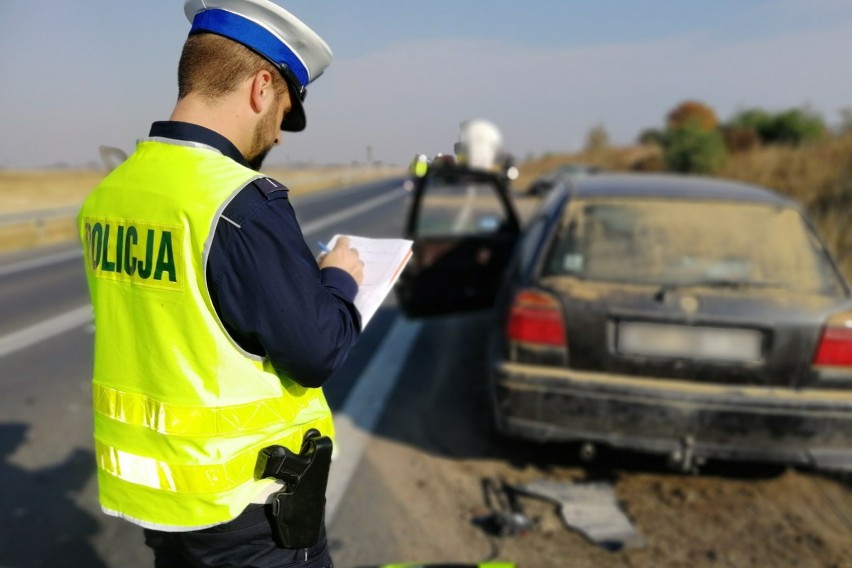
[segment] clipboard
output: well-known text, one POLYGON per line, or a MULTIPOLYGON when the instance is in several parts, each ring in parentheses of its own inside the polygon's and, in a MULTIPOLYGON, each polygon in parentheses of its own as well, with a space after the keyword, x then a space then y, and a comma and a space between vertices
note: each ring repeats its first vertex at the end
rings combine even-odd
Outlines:
POLYGON ((333 249, 338 239, 343 236, 348 237, 350 247, 356 250, 364 264, 364 278, 353 301, 361 316, 362 331, 381 305, 386 297, 393 287, 412 255, 411 249, 413 241, 404 239, 386 238, 372 238, 350 235, 344 235, 336 234, 328 243, 328 248, 333 249))

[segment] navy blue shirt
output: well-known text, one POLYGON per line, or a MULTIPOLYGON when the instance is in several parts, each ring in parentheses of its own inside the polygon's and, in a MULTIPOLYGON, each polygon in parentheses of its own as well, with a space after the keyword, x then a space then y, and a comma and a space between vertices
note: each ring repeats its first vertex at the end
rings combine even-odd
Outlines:
MULTIPOLYGON (((248 352, 269 358, 275 369, 305 387, 319 387, 343 362, 360 333, 360 316, 353 303, 358 286, 350 274, 339 268, 320 268, 305 242, 285 186, 269 178, 261 178, 243 187, 225 208, 215 229, 206 269, 207 284, 214 308, 233 340, 248 352)), ((216 132, 194 124, 169 121, 153 123, 150 133, 152 137, 202 143, 245 166, 248 162, 230 141, 216 132)))

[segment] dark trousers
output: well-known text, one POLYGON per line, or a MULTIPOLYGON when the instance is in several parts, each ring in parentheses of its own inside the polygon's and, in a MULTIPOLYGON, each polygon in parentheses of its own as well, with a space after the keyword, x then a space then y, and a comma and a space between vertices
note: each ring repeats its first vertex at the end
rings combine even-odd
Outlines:
POLYGON ((316 546, 304 549, 279 549, 272 538, 271 519, 271 509, 269 505, 251 504, 236 518, 229 522, 202 530, 187 532, 167 532, 145 529, 145 544, 154 550, 156 568, 333 568, 324 526, 316 546))

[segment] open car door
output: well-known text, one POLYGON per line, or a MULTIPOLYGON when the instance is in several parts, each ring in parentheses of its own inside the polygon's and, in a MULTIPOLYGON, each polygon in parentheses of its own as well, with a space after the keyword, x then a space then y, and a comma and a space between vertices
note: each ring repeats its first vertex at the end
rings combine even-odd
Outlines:
POLYGON ((424 176, 416 179, 405 228, 405 237, 413 241, 412 257, 396 285, 396 291, 401 309, 409 317, 433 316, 487 308, 493 305, 503 275, 521 230, 519 220, 510 196, 507 179, 500 173, 468 169, 457 165, 433 165, 424 176))

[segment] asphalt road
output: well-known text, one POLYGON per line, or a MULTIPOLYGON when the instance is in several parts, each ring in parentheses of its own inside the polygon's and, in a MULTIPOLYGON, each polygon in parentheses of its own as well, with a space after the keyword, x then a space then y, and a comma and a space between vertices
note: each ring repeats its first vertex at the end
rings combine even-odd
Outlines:
MULTIPOLYGON (((62 566, 135 568, 152 566, 152 556, 143 543, 139 528, 101 514, 97 501, 92 444, 90 384, 93 332, 82 258, 73 242, 63 247, 25 252, 0 259, 0 475, 0 567, 62 566)), ((293 201, 308 244, 316 252, 318 240, 327 241, 335 232, 377 237, 400 237, 408 195, 397 179, 303 197, 293 201)), ((327 384, 326 394, 333 411, 338 412, 348 403, 360 404, 349 396, 398 318, 392 294, 371 322, 346 364, 327 384)), ((381 413, 381 408, 361 405, 361 410, 353 411, 349 431, 365 433, 364 422, 381 413)), ((337 475, 337 482, 345 485, 358 463, 358 451, 352 449, 340 463, 349 463, 347 475, 337 475)), ((375 397, 375 386, 361 394, 375 397)), ((339 488, 336 493, 343 496, 346 487, 339 488)), ((384 359, 382 365, 399 365, 384 359)))

